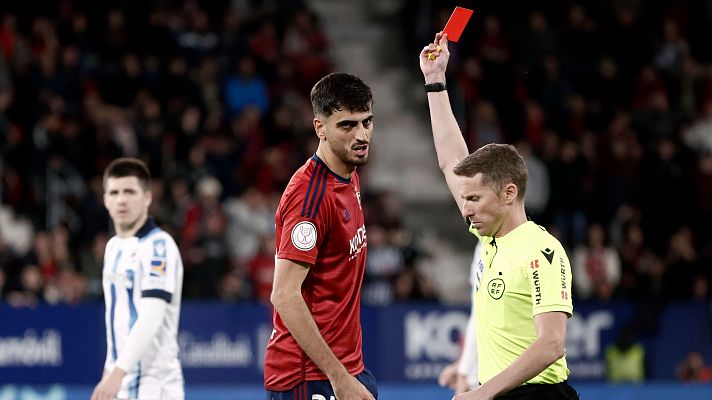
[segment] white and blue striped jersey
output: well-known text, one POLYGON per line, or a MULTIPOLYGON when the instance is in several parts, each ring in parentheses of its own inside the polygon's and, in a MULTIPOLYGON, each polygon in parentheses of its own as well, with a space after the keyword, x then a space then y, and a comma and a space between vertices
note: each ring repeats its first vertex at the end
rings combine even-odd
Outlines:
POLYGON ((138 317, 138 305, 142 297, 162 298, 168 303, 162 324, 146 351, 142 354, 138 362, 125 376, 117 399, 158 398, 183 398, 183 378, 178 356, 177 338, 183 276, 183 266, 177 245, 171 236, 161 230, 150 217, 144 226, 133 236, 128 238, 112 237, 107 244, 104 257, 103 274, 103 285, 106 308, 105 317, 107 344, 106 370, 110 372, 127 341, 130 332, 138 317), (175 394, 166 396, 166 392, 175 394))

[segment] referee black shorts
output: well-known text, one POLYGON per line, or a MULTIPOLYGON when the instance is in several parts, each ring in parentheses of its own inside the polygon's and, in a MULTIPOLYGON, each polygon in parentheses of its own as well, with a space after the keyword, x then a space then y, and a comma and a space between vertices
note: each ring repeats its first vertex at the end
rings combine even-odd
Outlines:
POLYGON ((520 386, 495 398, 495 400, 579 400, 579 395, 574 388, 565 381, 557 384, 529 384, 520 386))

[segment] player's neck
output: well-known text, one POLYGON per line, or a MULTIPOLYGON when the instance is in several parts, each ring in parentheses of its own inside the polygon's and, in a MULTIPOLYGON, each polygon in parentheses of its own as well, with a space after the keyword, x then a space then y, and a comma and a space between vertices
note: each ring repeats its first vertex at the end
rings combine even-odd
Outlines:
POLYGON ((148 218, 148 214, 144 214, 142 217, 137 220, 135 224, 130 227, 122 227, 118 224, 114 224, 115 229, 117 237, 122 238, 128 238, 136 235, 140 228, 144 226, 148 218))
POLYGON ((317 149, 316 154, 326 165, 330 170, 345 179, 350 179, 352 174, 355 169, 355 166, 346 164, 341 161, 337 156, 330 151, 321 146, 321 143, 317 149))

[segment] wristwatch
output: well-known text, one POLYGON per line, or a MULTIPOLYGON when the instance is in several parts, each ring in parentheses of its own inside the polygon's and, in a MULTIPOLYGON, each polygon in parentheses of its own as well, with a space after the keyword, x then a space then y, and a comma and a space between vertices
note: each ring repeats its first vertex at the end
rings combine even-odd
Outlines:
POLYGON ((445 82, 436 82, 434 83, 425 84, 424 86, 425 90, 425 92, 438 92, 447 90, 447 87, 445 82))

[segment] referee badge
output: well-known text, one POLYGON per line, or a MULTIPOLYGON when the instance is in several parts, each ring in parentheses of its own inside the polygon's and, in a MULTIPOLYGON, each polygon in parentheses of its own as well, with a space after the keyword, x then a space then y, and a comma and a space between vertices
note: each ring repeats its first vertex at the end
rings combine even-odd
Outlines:
POLYGON ((488 286, 488 293, 493 299, 498 300, 503 296, 505 289, 505 282, 500 278, 496 278, 489 281, 488 286))

